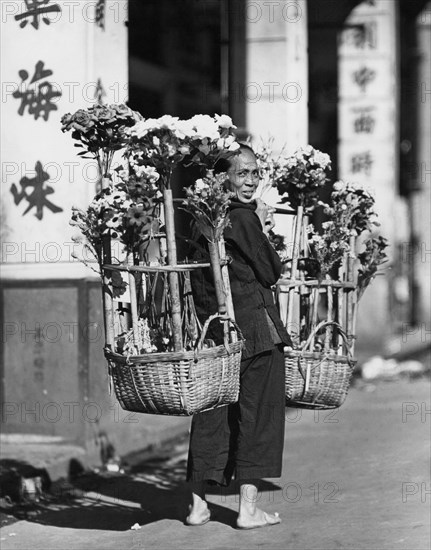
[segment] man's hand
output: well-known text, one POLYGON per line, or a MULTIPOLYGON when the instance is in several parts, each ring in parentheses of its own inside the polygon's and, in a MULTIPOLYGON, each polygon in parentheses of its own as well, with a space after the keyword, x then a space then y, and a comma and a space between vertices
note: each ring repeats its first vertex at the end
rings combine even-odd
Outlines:
POLYGON ((273 215, 276 209, 263 202, 260 198, 256 198, 256 202, 257 206, 256 209, 256 213, 260 220, 263 228, 263 231, 267 236, 269 232, 275 225, 273 215))

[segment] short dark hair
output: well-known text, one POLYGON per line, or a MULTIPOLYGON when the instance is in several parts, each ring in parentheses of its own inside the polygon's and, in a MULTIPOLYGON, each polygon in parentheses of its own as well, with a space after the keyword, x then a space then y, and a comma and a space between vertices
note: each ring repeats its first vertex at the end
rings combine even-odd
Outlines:
MULTIPOLYGON (((216 174, 224 172, 227 172, 230 167, 231 167, 231 159, 234 157, 231 157, 227 159, 225 158, 219 159, 216 163, 214 167, 214 173, 216 174)), ((240 147, 239 148, 239 152, 247 151, 251 152, 254 156, 256 154, 255 153, 251 146, 245 143, 238 142, 240 147)))

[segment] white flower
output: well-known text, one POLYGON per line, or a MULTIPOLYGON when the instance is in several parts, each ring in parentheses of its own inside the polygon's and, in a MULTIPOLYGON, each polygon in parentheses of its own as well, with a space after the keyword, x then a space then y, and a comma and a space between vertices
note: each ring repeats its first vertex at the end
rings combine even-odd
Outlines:
POLYGON ((122 180, 124 181, 128 179, 129 175, 129 172, 127 170, 123 169, 123 170, 118 171, 118 177, 122 180))
POLYGON ((288 157, 290 158, 286 159, 286 167, 289 168, 293 168, 297 166, 298 162, 298 158, 294 157, 288 157))
POLYGON ((345 183, 341 181, 338 181, 334 183, 333 188, 334 191, 339 192, 345 189, 346 185, 345 183))
POLYGON ((117 229, 122 223, 122 218, 118 215, 114 215, 111 219, 106 222, 106 227, 108 228, 117 229))
POLYGON ((145 176, 148 182, 150 183, 154 183, 158 181, 160 177, 160 175, 157 171, 155 167, 151 166, 143 166, 138 168, 140 168, 140 177, 145 176))
POLYGON ((186 145, 184 145, 179 148, 179 152, 183 155, 187 155, 190 151, 190 146, 186 145))
POLYGON ((209 188, 208 184, 201 178, 202 179, 197 179, 195 182, 195 189, 197 193, 201 192, 201 191, 209 188))
POLYGON ((322 227, 323 229, 327 229, 331 228, 334 224, 334 222, 332 221, 322 222, 322 227))
POLYGON ((160 144, 160 140, 157 136, 153 136, 153 137, 152 141, 154 146, 159 146, 160 144))
MULTIPOLYGON (((229 135, 224 139, 225 147, 230 147, 232 144, 236 143, 236 140, 235 136, 231 135, 229 135)), ((237 144, 238 146, 240 145, 238 144, 237 144)))
POLYGON ((172 144, 168 143, 167 145, 168 155, 170 157, 174 156, 176 154, 177 150, 172 144))
POLYGON ((207 115, 196 115, 189 120, 192 125, 196 133, 195 137, 202 139, 207 138, 213 141, 219 140, 220 136, 219 129, 218 125, 213 118, 207 115))
POLYGON ((232 152, 237 151, 240 147, 240 146, 238 142, 233 142, 228 148, 229 151, 232 152))
POLYGON ((318 165, 324 169, 331 163, 329 155, 316 150, 315 149, 312 159, 309 160, 318 165))
POLYGON ((231 128, 237 128, 233 123, 231 118, 227 115, 223 114, 221 115, 215 114, 215 120, 219 127, 228 129, 231 128))
POLYGON ((314 149, 311 145, 307 145, 305 148, 305 149, 302 150, 304 155, 308 155, 308 156, 312 155, 315 150, 314 149))

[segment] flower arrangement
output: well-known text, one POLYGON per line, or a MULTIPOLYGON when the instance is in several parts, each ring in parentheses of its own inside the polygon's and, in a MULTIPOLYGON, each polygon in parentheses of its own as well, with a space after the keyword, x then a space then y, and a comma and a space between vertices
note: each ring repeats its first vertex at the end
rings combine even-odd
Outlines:
POLYGON ((331 271, 334 266, 338 266, 346 254, 351 252, 350 243, 350 233, 347 228, 342 225, 336 220, 331 220, 323 223, 322 228, 323 232, 321 234, 316 232, 312 223, 307 228, 307 233, 309 245, 311 249, 311 256, 317 260, 318 264, 318 276, 321 280, 331 271))
POLYGON ((85 211, 76 207, 72 207, 71 225, 78 227, 88 242, 87 246, 101 265, 102 261, 102 246, 104 236, 110 235, 111 238, 119 240, 124 246, 126 252, 138 251, 140 246, 151 237, 154 223, 157 219, 161 196, 157 186, 158 174, 150 168, 142 175, 142 179, 137 181, 134 177, 127 181, 122 181, 99 191, 85 211))
POLYGON ((362 252, 357 255, 360 264, 358 270, 358 299, 360 299, 365 290, 372 281, 380 272, 379 270, 380 266, 387 262, 388 260, 385 250, 389 245, 388 240, 384 237, 380 236, 376 238, 370 237, 364 242, 365 248, 362 252))
MULTIPOLYGON (((355 258, 354 238, 366 231, 372 232, 373 228, 381 225, 376 221, 377 215, 374 209, 375 200, 371 193, 359 185, 341 181, 337 181, 333 186, 329 204, 319 201, 319 205, 323 207, 323 212, 327 219, 322 225, 322 231, 318 234, 313 225, 309 225, 307 229, 311 254, 318 261, 320 272, 319 277, 324 278, 333 268, 338 266, 346 253, 355 258)), ((365 260, 366 256, 357 256, 360 264, 365 260)), ((372 258, 382 260, 379 254, 374 254, 372 258)))
POLYGON ((318 200, 318 191, 328 180, 327 173, 331 168, 331 161, 329 155, 313 148, 310 144, 304 148, 300 148, 292 155, 288 157, 279 157, 270 169, 273 180, 273 184, 277 189, 281 197, 281 202, 284 203, 288 202, 295 210, 299 207, 310 209, 316 205, 318 200))
POLYGON ((230 117, 223 115, 216 115, 212 117, 208 115, 196 115, 190 119, 184 120, 168 115, 155 119, 142 120, 129 130, 130 142, 127 153, 132 170, 138 175, 143 166, 153 165, 161 175, 161 183, 165 186, 169 185, 169 179, 173 169, 180 163, 201 165, 211 169, 219 159, 230 157, 240 149, 232 133, 235 128, 230 117))
POLYGON ((190 213, 194 219, 201 233, 211 242, 215 242, 221 238, 224 230, 228 224, 228 209, 233 193, 225 189, 225 184, 227 177, 226 173, 213 174, 212 170, 208 170, 204 177, 195 181, 194 185, 189 187, 184 188, 186 196, 182 203, 182 208, 190 213))
MULTIPOLYGON (((194 220, 200 233, 207 239, 210 261, 212 268, 219 315, 226 316, 226 296, 220 264, 220 251, 219 246, 224 230, 229 224, 228 209, 233 193, 226 189, 227 173, 221 173, 214 175, 213 170, 207 170, 206 176, 195 181, 194 185, 185 189, 186 197, 182 203, 182 208, 190 213, 194 220)), ((225 322, 224 327, 227 335, 228 326, 225 322)))
MULTIPOLYGON (((159 239, 160 264, 173 266, 177 265, 173 200, 170 182, 173 170, 181 164, 185 166, 196 165, 210 170, 219 159, 227 158, 239 152, 239 146, 233 134, 234 126, 230 117, 223 115, 196 115, 186 121, 169 115, 154 119, 145 119, 124 105, 98 105, 62 117, 62 131, 72 131, 72 138, 80 142, 76 146, 85 149, 78 154, 85 159, 87 155, 97 160, 101 177, 110 179, 109 186, 98 192, 86 210, 74 208, 71 223, 79 228, 88 242, 84 245, 92 251, 100 266, 111 263, 110 242, 114 238, 126 248, 128 265, 138 264, 145 258, 144 243, 154 242, 155 234, 159 239), (124 165, 111 172, 111 167, 114 151, 123 150, 124 165)), ((162 285, 165 298, 163 320, 152 303, 147 303, 136 316, 132 307, 133 328, 122 335, 125 353, 133 345, 147 352, 183 349, 194 330, 191 312, 186 296, 184 275, 173 270, 167 270, 166 277, 160 277, 149 299, 160 295, 162 285), (162 321, 163 327, 157 332, 162 321)), ((208 235, 216 246, 227 220, 228 194, 224 190, 221 177, 208 173, 191 188, 187 188, 184 205, 201 225, 208 221, 208 235)), ((121 295, 126 285, 117 270, 105 270, 105 283, 112 284, 114 295, 121 295)), ((129 276, 129 286, 134 287, 140 276, 129 276)), ((152 275, 146 275, 145 285, 149 283, 152 275)))
POLYGON ((102 105, 98 104, 85 109, 80 109, 73 114, 67 113, 61 118, 62 132, 72 131, 72 138, 80 142, 74 146, 85 150, 77 154, 84 158, 93 158, 97 161, 100 177, 109 179, 112 161, 115 151, 123 149, 129 140, 126 129, 133 126, 142 119, 142 115, 123 104, 102 105))
POLYGON ((374 210, 375 200, 370 191, 366 190, 357 184, 347 183, 342 181, 338 181, 333 184, 330 202, 330 204, 319 202, 320 205, 324 207, 324 214, 341 226, 345 227, 349 231, 350 235, 357 236, 366 230, 371 231, 374 226, 381 225, 376 221, 377 215, 374 210))

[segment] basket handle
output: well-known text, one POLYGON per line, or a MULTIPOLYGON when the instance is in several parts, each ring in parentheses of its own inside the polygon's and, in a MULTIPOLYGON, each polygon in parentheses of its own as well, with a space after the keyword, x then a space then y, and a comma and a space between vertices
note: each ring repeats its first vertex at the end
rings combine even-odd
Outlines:
MULTIPOLYGON (((305 394, 308 390, 310 381, 311 372, 311 368, 307 362, 306 371, 304 374, 301 363, 301 359, 313 340, 314 336, 323 328, 327 326, 331 325, 335 326, 341 335, 346 346, 347 354, 347 360, 350 366, 354 358, 353 357, 351 351, 351 343, 345 332, 342 328, 340 324, 334 321, 321 321, 315 328, 311 333, 304 346, 301 353, 298 357, 298 367, 305 381, 304 392, 305 394)), ((323 353, 322 361, 325 354, 323 353)))
POLYGON ((351 360, 353 357, 350 349, 352 344, 349 339, 346 333, 343 329, 340 324, 334 321, 323 321, 318 324, 310 334, 302 349, 302 352, 308 351, 307 350, 317 333, 323 328, 327 326, 332 325, 336 327, 342 337, 344 342, 346 346, 348 358, 351 360))
MULTIPOLYGON (((239 327, 236 322, 232 319, 223 314, 215 313, 208 318, 205 322, 199 339, 195 347, 194 354, 195 352, 195 363, 198 359, 198 355, 199 351, 203 349, 203 343, 210 323, 214 320, 218 318, 224 321, 226 321, 233 325, 242 341, 244 339, 241 331, 239 327)), ((228 354, 229 354, 228 338, 228 334, 225 332, 224 339, 224 345, 228 354)))

